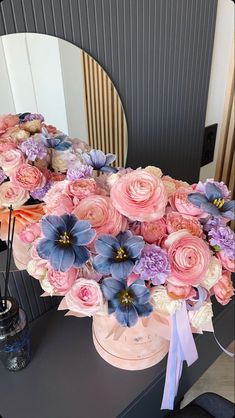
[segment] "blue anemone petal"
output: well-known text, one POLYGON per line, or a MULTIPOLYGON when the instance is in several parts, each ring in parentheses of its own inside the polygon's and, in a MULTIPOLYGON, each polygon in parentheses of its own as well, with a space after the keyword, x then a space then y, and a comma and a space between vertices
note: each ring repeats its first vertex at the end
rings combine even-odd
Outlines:
POLYGON ((68 232, 72 231, 71 230, 74 226, 78 220, 78 218, 73 214, 66 214, 66 213, 61 216, 61 217, 65 223, 66 225, 66 231, 68 232))
POLYGON ((120 291, 124 290, 126 286, 125 285, 122 281, 114 279, 115 278, 107 278, 102 281, 101 288, 104 295, 105 299, 112 301, 115 305, 114 299, 115 301, 116 296, 120 291))
POLYGON ((93 167, 99 169, 104 166, 105 166, 106 158, 104 153, 100 150, 93 149, 90 153, 91 158, 93 167))
POLYGON ((133 303, 138 313, 138 315, 142 317, 142 316, 146 317, 150 315, 153 310, 153 306, 150 304, 152 303, 138 304, 135 302, 133 303))
POLYGON ((225 202, 221 209, 219 209, 223 212, 225 212, 230 211, 234 213, 235 211, 235 201, 233 200, 225 202))
POLYGON ((39 257, 43 258, 48 260, 50 257, 51 253, 56 247, 56 243, 53 241, 49 240, 46 238, 40 240, 37 246, 37 250, 39 257))
POLYGON ((209 203, 204 203, 201 205, 201 209, 205 212, 206 212, 214 216, 221 216, 221 214, 218 208, 213 204, 208 202, 209 203))
POLYGON ((142 237, 134 236, 130 238, 125 242, 125 247, 127 251, 129 257, 133 258, 137 258, 140 254, 145 245, 144 241, 142 237))
POLYGON ((42 218, 41 223, 41 228, 43 233, 46 238, 51 240, 53 241, 57 239, 59 235, 65 232, 66 230, 66 225, 64 221, 60 216, 53 215, 49 215, 42 218))
POLYGON ((103 256, 112 258, 116 249, 117 251, 120 247, 120 245, 117 239, 114 237, 110 235, 102 235, 96 242, 95 247, 96 251, 103 256))
POLYGON ((113 276, 117 278, 124 279, 131 273, 134 267, 134 265, 133 261, 129 260, 125 260, 127 261, 119 262, 112 262, 111 266, 110 271, 112 275, 113 276))
POLYGON ((136 298, 136 302, 139 304, 144 304, 149 301, 150 297, 150 293, 148 289, 145 285, 143 281, 144 280, 138 279, 130 286, 131 291, 132 291, 136 298))
POLYGON ((110 272, 110 268, 113 262, 113 260, 108 258, 101 255, 97 255, 94 259, 93 263, 93 267, 94 267, 96 271, 102 274, 109 274, 110 272))
POLYGON ((77 220, 73 227, 69 232, 73 235, 76 235, 87 231, 91 229, 91 225, 88 221, 82 220, 78 220, 77 218, 77 220))
POLYGON ((81 246, 73 246, 73 249, 75 256, 74 264, 73 265, 78 268, 84 265, 90 258, 90 254, 88 250, 85 247, 81 246))
POLYGON ((60 142, 58 145, 54 146, 55 150, 58 151, 64 151, 70 148, 71 146, 72 145, 68 142, 60 142))
POLYGON ((101 171, 105 173, 116 173, 118 172, 117 168, 109 166, 104 166, 100 168, 100 172, 101 171))
POLYGON ((119 233, 117 237, 116 237, 119 242, 120 246, 121 247, 125 246, 125 244, 127 240, 128 239, 132 237, 133 235, 130 230, 127 231, 119 233))
POLYGON ((207 197, 209 201, 213 201, 214 199, 218 199, 223 198, 223 196, 220 189, 214 184, 212 183, 208 183, 205 185, 205 189, 206 197, 207 197))
POLYGON ((104 157, 106 157, 105 166, 106 166, 112 163, 116 160, 116 155, 114 154, 109 153, 104 157))
POLYGON ((203 203, 207 203, 208 201, 207 197, 202 194, 198 193, 190 193, 187 198, 188 198, 189 201, 194 205, 200 208, 203 203))
POLYGON ((123 326, 131 327, 135 325, 137 323, 138 319, 138 314, 134 305, 127 305, 127 306, 119 304, 115 312, 115 316, 118 322, 123 326))
POLYGON ((88 230, 83 231, 76 234, 73 234, 73 245, 81 246, 90 244, 93 240, 95 237, 96 233, 94 229, 89 228, 88 230))
POLYGON ((89 165, 93 165, 92 164, 91 156, 87 153, 84 152, 82 155, 84 162, 89 165))
POLYGON ((54 269, 58 271, 65 272, 67 271, 73 266, 75 258, 75 255, 72 247, 68 246, 69 247, 64 247, 56 246, 52 252, 51 253, 50 258, 49 260, 51 265, 54 269))

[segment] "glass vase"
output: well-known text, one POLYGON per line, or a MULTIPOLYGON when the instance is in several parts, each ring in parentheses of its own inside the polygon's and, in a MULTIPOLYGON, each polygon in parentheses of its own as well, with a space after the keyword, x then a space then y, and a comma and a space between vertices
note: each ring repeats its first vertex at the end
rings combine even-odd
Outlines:
POLYGON ((7 369, 11 371, 18 371, 26 367, 30 361, 31 357, 31 345, 28 322, 26 314, 24 310, 20 308, 18 302, 14 298, 8 297, 7 300, 7 306, 6 310, 0 313, 0 360, 7 369))

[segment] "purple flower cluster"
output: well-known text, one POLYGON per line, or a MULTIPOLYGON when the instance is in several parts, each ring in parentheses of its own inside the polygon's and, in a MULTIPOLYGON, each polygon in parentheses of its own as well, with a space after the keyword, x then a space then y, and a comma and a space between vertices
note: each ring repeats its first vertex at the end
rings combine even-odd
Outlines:
POLYGON ((40 120, 42 123, 44 120, 44 118, 42 114, 31 113, 27 113, 24 117, 24 122, 36 120, 40 120))
POLYGON ((0 167, 0 184, 2 184, 7 177, 2 169, 0 167))
POLYGON ((210 229, 209 233, 208 234, 210 245, 214 247, 219 251, 223 250, 225 255, 230 259, 234 259, 235 257, 235 235, 233 231, 228 227, 224 226, 225 225, 221 226, 210 229))
POLYGON ((204 182, 199 181, 196 187, 196 191, 200 193, 206 194, 206 187, 208 184, 209 183, 215 185, 220 191, 224 199, 228 199, 230 195, 230 193, 227 187, 224 183, 225 182, 218 182, 213 179, 207 179, 206 182, 202 183, 204 182))
POLYGON ((84 178, 88 178, 92 176, 93 168, 90 166, 81 164, 78 168, 69 168, 67 172, 67 179, 71 181, 84 178))
POLYGON ((49 181, 48 181, 43 188, 37 189, 31 192, 30 194, 33 199, 36 199, 42 201, 44 197, 53 184, 53 182, 49 181))
POLYGON ((36 159, 37 158, 42 159, 46 157, 47 153, 47 149, 44 144, 41 143, 34 140, 35 139, 30 138, 22 143, 19 147, 22 152, 27 156, 30 161, 35 161, 36 159))
POLYGON ((155 245, 146 245, 142 251, 140 260, 135 267, 134 272, 140 274, 140 279, 146 280, 150 280, 155 285, 159 285, 164 283, 167 277, 171 273, 170 265, 166 251, 155 245))

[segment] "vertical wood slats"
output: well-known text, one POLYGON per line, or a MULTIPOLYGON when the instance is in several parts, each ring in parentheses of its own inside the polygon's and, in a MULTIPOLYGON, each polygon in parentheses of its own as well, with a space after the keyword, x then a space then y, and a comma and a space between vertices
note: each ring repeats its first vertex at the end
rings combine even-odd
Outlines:
POLYGON ((92 148, 100 149, 107 154, 108 153, 112 153, 116 154, 117 158, 115 162, 115 166, 124 166, 126 157, 127 147, 127 133, 125 117, 121 101, 117 92, 108 76, 97 62, 90 56, 84 52, 82 53, 84 72, 86 99, 87 106, 88 124, 89 142, 92 148))

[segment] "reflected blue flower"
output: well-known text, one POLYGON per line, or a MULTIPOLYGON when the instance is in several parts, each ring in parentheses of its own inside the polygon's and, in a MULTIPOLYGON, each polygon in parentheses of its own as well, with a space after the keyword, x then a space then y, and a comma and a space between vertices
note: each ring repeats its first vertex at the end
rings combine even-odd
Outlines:
POLYGON ((107 278, 102 281, 101 288, 104 296, 108 302, 108 308, 109 314, 114 313, 116 318, 120 325, 130 327, 134 326, 137 322, 139 317, 148 317, 153 310, 151 303, 149 302, 150 298, 150 293, 142 280, 137 280, 132 284, 128 287, 123 281, 113 278, 107 278))
POLYGON ((54 149, 57 151, 64 151, 70 148, 72 144, 71 141, 68 136, 63 133, 60 133, 54 136, 49 134, 46 128, 43 128, 41 133, 40 136, 42 140, 42 141, 46 147, 54 149))
POLYGON ((111 274, 117 278, 124 279, 132 272, 135 265, 138 260, 139 260, 140 254, 145 244, 143 238, 139 236, 133 236, 130 231, 128 231, 119 234, 116 238, 110 235, 103 235, 96 241, 95 248, 98 254, 94 259, 93 265, 97 272, 104 274, 111 274))
POLYGON ((41 227, 44 237, 44 238, 39 241, 37 248, 38 256, 49 261, 53 269, 63 272, 67 271, 72 267, 80 267, 88 261, 90 257, 90 252, 84 247, 94 239, 96 233, 91 227, 90 223, 86 221, 78 220, 75 215, 67 214, 61 215, 63 216, 49 215, 41 219, 41 227))
POLYGON ((86 164, 90 165, 92 167, 96 170, 99 170, 103 172, 117 172, 117 169, 109 166, 111 163, 115 161, 116 157, 114 154, 107 154, 105 155, 101 150, 97 150, 93 149, 88 153, 83 153, 83 158, 86 164))

